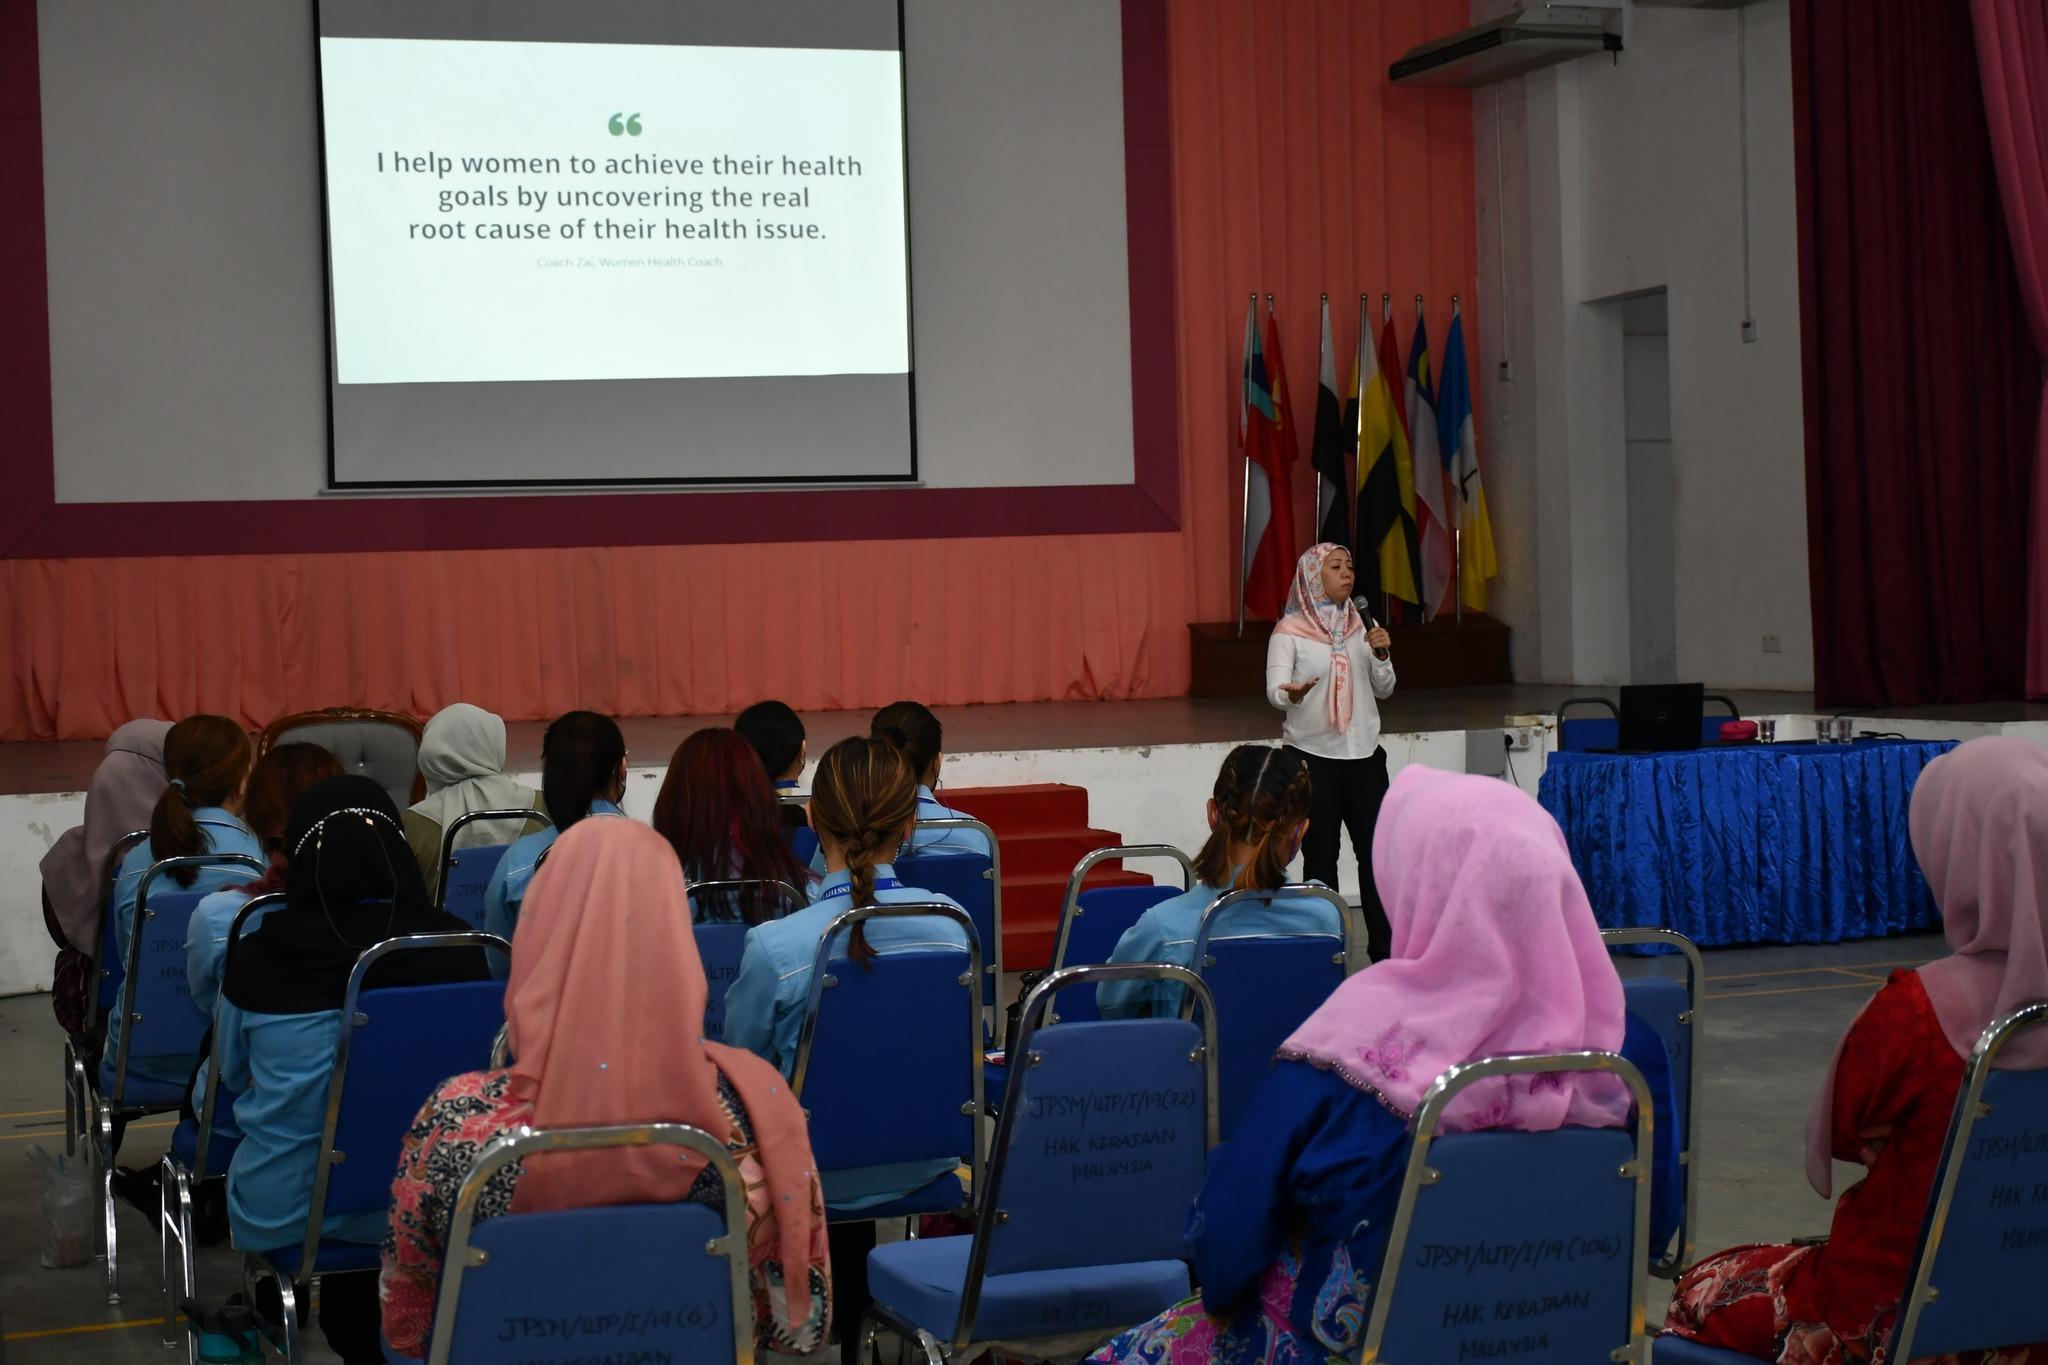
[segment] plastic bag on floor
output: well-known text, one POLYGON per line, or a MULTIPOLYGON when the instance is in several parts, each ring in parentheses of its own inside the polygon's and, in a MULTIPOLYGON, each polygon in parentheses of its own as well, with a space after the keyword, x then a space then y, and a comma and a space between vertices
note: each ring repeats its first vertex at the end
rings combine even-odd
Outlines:
POLYGON ((54 1156, 40 1146, 31 1144, 26 1155, 38 1178, 45 1236, 40 1261, 45 1268, 64 1268, 85 1264, 94 1257, 96 1202, 88 1166, 61 1155, 54 1156))

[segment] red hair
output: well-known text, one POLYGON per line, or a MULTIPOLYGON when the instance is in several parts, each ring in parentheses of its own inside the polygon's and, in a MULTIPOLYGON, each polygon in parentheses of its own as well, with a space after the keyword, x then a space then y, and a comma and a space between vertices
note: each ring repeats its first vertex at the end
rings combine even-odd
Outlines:
MULTIPOLYGON (((687 736, 674 752, 655 804, 652 826, 671 843, 689 883, 736 878, 780 880, 802 891, 811 875, 794 856, 776 795, 757 751, 735 729, 706 727, 687 736)), ((757 923, 769 916, 769 898, 757 895, 746 897, 740 911, 748 923, 757 923)))

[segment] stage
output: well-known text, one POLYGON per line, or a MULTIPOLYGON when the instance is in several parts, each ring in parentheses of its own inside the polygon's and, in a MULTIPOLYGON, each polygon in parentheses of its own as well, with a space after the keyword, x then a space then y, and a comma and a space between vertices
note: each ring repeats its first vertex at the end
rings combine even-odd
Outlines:
MULTIPOLYGON (((1162 842, 1193 850, 1206 835, 1204 804, 1221 758, 1236 743, 1277 741, 1280 717, 1262 698, 1077 701, 938 708, 949 748, 941 786, 982 787, 1062 782, 1087 789, 1089 823, 1135 842, 1162 842)), ((56 836, 82 820, 83 788, 104 749, 100 741, 0 744, 0 884, 10 889, 0 897, 0 995, 47 988, 53 952, 39 913, 37 863, 56 836)), ((1503 755, 1496 736, 1509 715, 1552 715, 1563 699, 1604 689, 1518 684, 1506 687, 1409 691, 1382 703, 1391 770, 1416 762, 1453 770, 1494 770, 1534 795, 1548 760, 1549 744, 1503 755)), ((2048 706, 2013 703, 1871 712, 1867 728, 1926 738, 1965 738, 2011 732, 2048 744, 2048 706)), ((730 715, 622 719, 629 749, 628 814, 647 817, 670 755, 683 737, 700 726, 730 723, 730 715)), ((1813 738, 1813 698, 1805 692, 1736 692, 1730 694, 1745 717, 1776 717, 1780 739, 1813 738)), ((812 757, 840 738, 866 731, 869 710, 805 713, 812 757)), ((512 724, 508 767, 537 786, 542 723, 512 724)), ((1340 890, 1356 895, 1355 868, 1345 864, 1340 890)))

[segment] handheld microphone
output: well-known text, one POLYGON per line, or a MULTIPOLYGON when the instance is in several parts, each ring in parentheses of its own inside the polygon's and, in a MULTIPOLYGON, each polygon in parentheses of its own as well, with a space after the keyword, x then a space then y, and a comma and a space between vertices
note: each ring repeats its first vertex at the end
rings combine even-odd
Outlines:
MULTIPOLYGON (((1362 596, 1352 598, 1353 604, 1367 623, 1369 629, 1379 629, 1379 623, 1372 617, 1367 604, 1367 599, 1362 596)), ((1372 652, 1377 660, 1386 661, 1390 656, 1390 651, 1384 648, 1374 648, 1372 652)))

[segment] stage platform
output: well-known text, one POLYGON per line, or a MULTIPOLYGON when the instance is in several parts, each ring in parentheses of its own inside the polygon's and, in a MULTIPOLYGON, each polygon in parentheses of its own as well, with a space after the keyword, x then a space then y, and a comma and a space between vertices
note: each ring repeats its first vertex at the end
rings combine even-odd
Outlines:
MULTIPOLYGON (((941 787, 988 787, 1060 782, 1087 789, 1089 826, 1119 832, 1130 842, 1162 842, 1193 850, 1206 835, 1204 804, 1223 755, 1236 743, 1277 741, 1281 718, 1262 698, 1047 702, 938 708, 949 748, 941 787)), ((104 748, 93 742, 0 744, 0 936, 0 995, 47 988, 52 952, 40 915, 36 864, 58 834, 82 821, 83 789, 104 748)), ((1391 770, 1413 762, 1463 772, 1479 762, 1533 794, 1548 760, 1548 745, 1513 754, 1502 764, 1497 737, 1472 741, 1473 732, 1497 730, 1508 715, 1552 713, 1568 697, 1613 689, 1519 684, 1508 687, 1414 691, 1382 703, 1391 770)), ((2020 733, 2048 745, 2048 706, 2015 703, 1873 712, 1867 727, 1927 738, 1966 738, 1995 733, 2020 733)), ((675 745, 696 727, 730 723, 730 715, 623 719, 630 754, 627 813, 646 819, 675 745)), ((1745 717, 1776 717, 1782 740, 1813 737, 1814 699, 1805 692, 1730 692, 1745 717)), ((866 731, 870 710, 805 714, 813 758, 838 739, 866 731)), ((508 769, 537 785, 542 723, 512 724, 508 769)), ((1339 889, 1356 895, 1356 869, 1346 862, 1339 889)))

